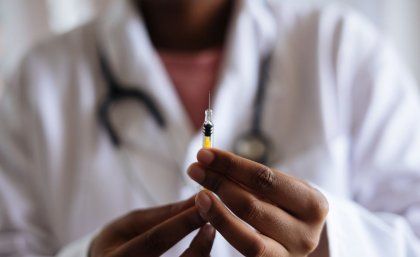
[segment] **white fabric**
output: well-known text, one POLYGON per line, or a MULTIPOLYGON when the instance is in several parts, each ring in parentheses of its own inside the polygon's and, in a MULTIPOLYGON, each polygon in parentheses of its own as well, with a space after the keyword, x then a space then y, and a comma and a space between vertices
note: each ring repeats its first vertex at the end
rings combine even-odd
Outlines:
MULTIPOLYGON (((114 219, 134 209, 163 204, 184 198, 196 192, 196 185, 185 176, 185 169, 193 161, 201 143, 201 134, 195 132, 149 40, 143 23, 126 1, 118 1, 104 16, 92 23, 40 46, 27 56, 14 80, 6 90, 0 108, 0 256, 52 256, 60 252, 60 257, 85 256, 90 241, 95 232, 114 219), (98 66, 95 46, 98 41, 105 53, 118 79, 126 85, 141 88, 156 101, 167 122, 165 131, 159 128, 143 106, 128 101, 117 105, 112 112, 113 123, 123 140, 123 147, 119 150, 113 147, 108 135, 98 121, 97 112, 106 92, 98 66)), ((268 8, 260 1, 246 0, 238 8, 230 30, 226 56, 214 100, 215 146, 230 151, 236 136, 248 130, 258 74, 258 60, 275 45, 262 125, 275 147, 270 159, 273 167, 313 183, 324 191, 331 205, 327 224, 331 257, 364 256, 419 256, 420 218, 420 121, 420 102, 414 81, 393 51, 362 18, 337 6, 304 10, 272 2, 268 8)), ((214 246, 213 256, 239 256, 219 234, 214 246)), ((165 255, 176 256, 186 248, 188 237, 165 255)))

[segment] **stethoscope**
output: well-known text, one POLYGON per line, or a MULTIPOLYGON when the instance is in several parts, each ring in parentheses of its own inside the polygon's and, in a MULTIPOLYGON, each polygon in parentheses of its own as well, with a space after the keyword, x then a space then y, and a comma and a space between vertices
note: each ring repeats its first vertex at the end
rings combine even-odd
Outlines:
MULTIPOLYGON (((99 51, 99 59, 100 69, 107 87, 107 93, 105 98, 99 107, 99 122, 104 127, 110 138, 114 146, 118 148, 121 146, 121 139, 112 125, 110 118, 110 109, 113 104, 126 100, 134 100, 143 104, 161 129, 166 129, 166 122, 153 99, 140 89, 131 87, 124 87, 115 77, 104 55, 99 51)), ((261 127, 263 112, 265 94, 271 61, 271 54, 268 54, 261 62, 259 69, 259 75, 256 95, 253 106, 253 110, 250 130, 236 139, 233 144, 233 149, 234 153, 245 158, 264 164, 267 164, 272 146, 267 136, 263 131, 261 127)))

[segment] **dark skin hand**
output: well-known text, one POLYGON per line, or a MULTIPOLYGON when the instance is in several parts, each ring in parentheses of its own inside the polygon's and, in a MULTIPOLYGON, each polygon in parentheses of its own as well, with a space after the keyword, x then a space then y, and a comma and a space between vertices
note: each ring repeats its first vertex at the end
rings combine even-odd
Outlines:
MULTIPOLYGON (((309 256, 318 246, 324 226, 325 220, 328 210, 328 203, 321 193, 304 182, 273 169, 224 151, 213 149, 202 149, 197 156, 198 162, 191 165, 188 171, 191 178, 209 190, 204 190, 197 195, 196 204, 203 218, 207 220, 234 247, 245 256, 271 257, 302 256, 309 256), (219 196, 220 200, 215 195, 219 196)), ((325 239, 321 245, 325 248, 325 239)))
POLYGON ((201 228, 181 257, 209 257, 215 235, 215 229, 209 225, 205 225, 206 221, 200 216, 194 204, 194 198, 190 198, 189 200, 178 203, 160 207, 135 211, 118 219, 103 229, 91 244, 89 257, 123 257, 160 256, 187 235, 198 228, 201 228))
POLYGON ((324 222, 328 209, 328 204, 322 195, 306 183, 256 163, 223 151, 213 149, 211 150, 201 150, 197 155, 199 162, 190 166, 189 173, 192 178, 219 196, 220 200, 206 190, 183 202, 160 207, 135 211, 118 219, 103 229, 91 244, 89 257, 160 256, 197 228, 202 227, 189 246, 181 256, 188 257, 209 256, 215 235, 214 226, 230 244, 246 256, 268 257, 273 256, 324 256, 328 256, 328 244, 324 227, 324 222), (253 227, 256 231, 244 223, 244 221, 253 227), (204 225, 208 221, 212 226, 204 225), (232 215, 228 208, 237 216, 232 215))

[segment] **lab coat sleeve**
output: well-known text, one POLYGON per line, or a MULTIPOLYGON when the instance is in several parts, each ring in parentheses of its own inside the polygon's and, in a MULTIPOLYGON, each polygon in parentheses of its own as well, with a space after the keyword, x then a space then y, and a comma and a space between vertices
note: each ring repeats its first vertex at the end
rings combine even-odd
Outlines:
MULTIPOLYGON (((367 41, 358 49, 353 45, 347 47, 351 53, 343 65, 353 65, 354 75, 344 90, 348 98, 340 104, 347 105, 341 109, 347 110, 347 125, 350 142, 349 164, 352 201, 337 198, 327 193, 331 208, 327 223, 330 251, 330 256, 373 256, 420 256, 420 101, 416 82, 398 57, 394 49, 367 25, 367 29, 351 34, 357 42, 367 41)), ((351 29, 343 27, 343 32, 349 32, 351 29)), ((364 22, 358 21, 356 25, 363 26, 364 22)), ((353 29, 361 27, 355 25, 353 29)))
MULTIPOLYGON (((8 84, 0 98, 0 256, 24 256, 41 257, 53 256, 57 253, 58 243, 52 228, 45 196, 45 190, 41 190, 43 186, 42 176, 39 163, 42 159, 43 146, 37 141, 42 135, 34 110, 34 105, 30 97, 30 89, 25 87, 25 73, 31 72, 24 67, 31 66, 29 57, 23 63, 18 75, 14 76, 8 84)), ((86 237, 62 252, 61 257, 78 256, 87 256, 86 252, 91 238, 86 237)))

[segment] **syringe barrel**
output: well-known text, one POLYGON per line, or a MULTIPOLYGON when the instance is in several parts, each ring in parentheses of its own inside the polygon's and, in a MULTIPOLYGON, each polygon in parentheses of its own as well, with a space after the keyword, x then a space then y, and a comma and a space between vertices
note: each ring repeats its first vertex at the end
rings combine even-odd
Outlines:
POLYGON ((203 139, 203 148, 211 148, 212 146, 212 136, 206 137, 208 136, 204 136, 203 139))
POLYGON ((211 148, 212 146, 213 132, 214 127, 212 121, 213 117, 213 113, 211 109, 207 109, 205 112, 205 119, 203 125, 203 147, 206 148, 211 148))
POLYGON ((213 119, 213 113, 212 109, 209 109, 205 110, 205 122, 210 123, 212 123, 213 119))

